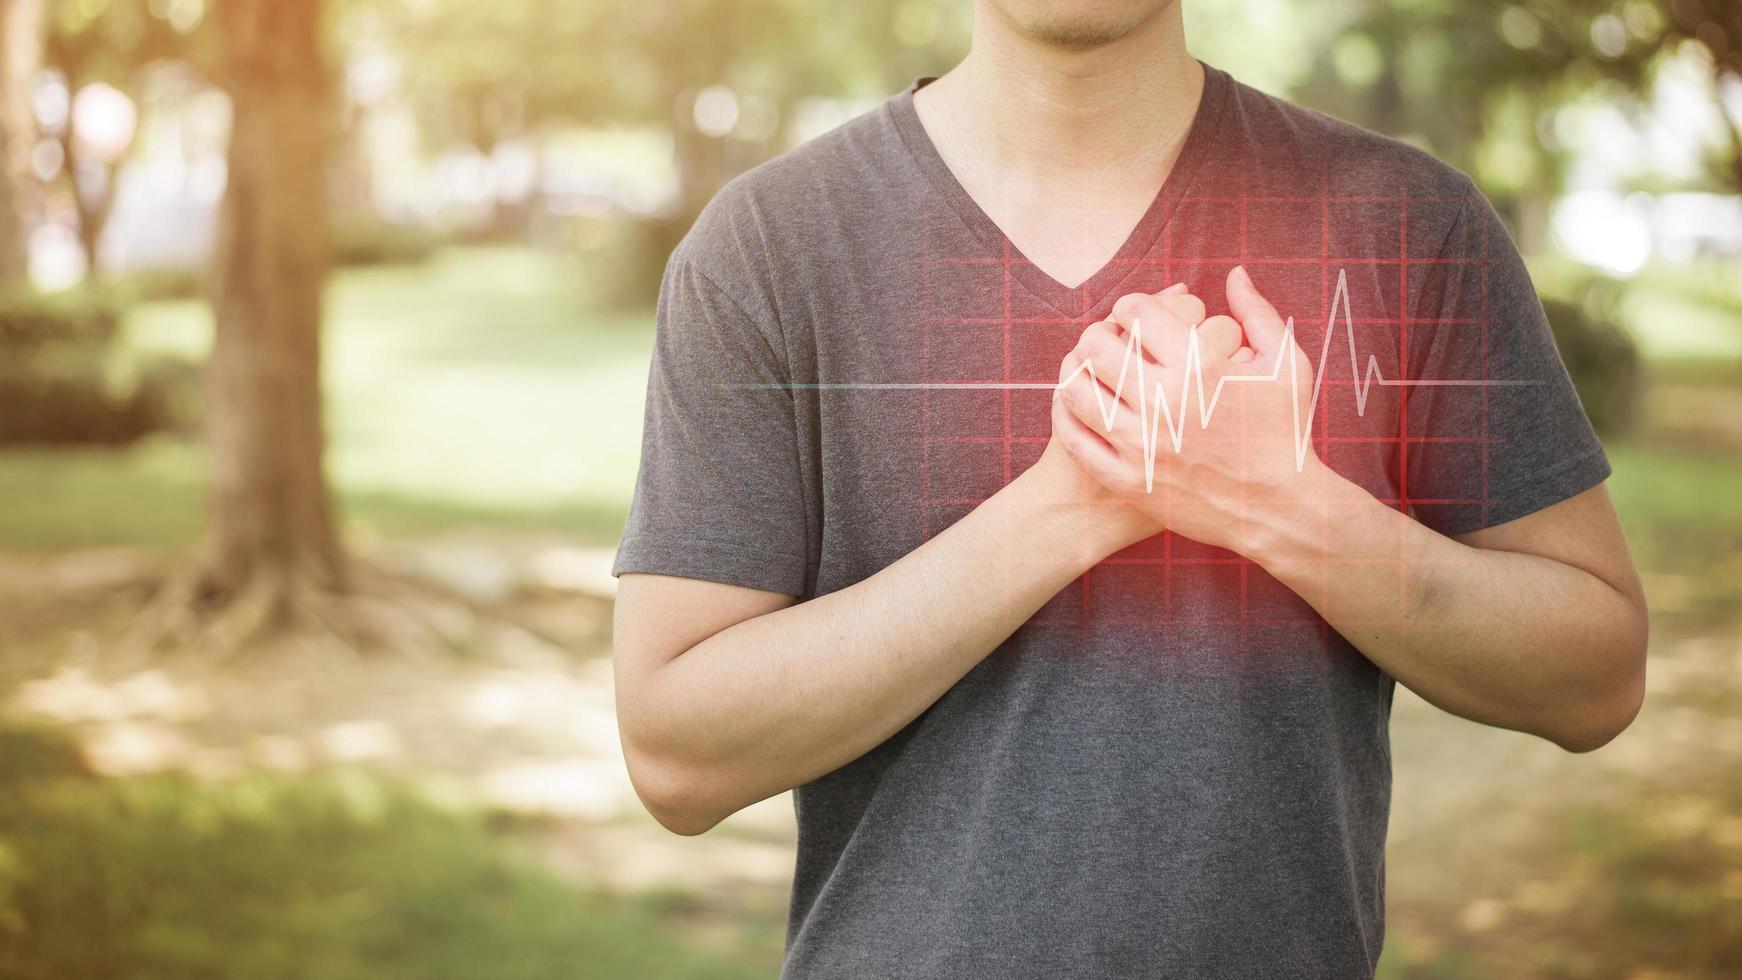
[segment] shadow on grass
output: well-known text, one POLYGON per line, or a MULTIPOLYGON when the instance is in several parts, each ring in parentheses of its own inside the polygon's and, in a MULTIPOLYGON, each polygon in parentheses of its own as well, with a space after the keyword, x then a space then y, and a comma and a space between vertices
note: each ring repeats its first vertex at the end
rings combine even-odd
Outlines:
POLYGON ((1395 914, 1379 976, 1384 980, 1447 980, 1491 977, 1608 980, 1654 977, 1718 980, 1742 976, 1742 871, 1737 871, 1742 834, 1742 793, 1733 786, 1713 785, 1698 793, 1634 788, 1614 806, 1584 804, 1559 808, 1540 828, 1549 845, 1505 856, 1506 871, 1486 876, 1486 890, 1504 897, 1489 901, 1488 923, 1473 927, 1468 908, 1407 909, 1395 914))
POLYGON ((731 978, 764 975, 767 966, 722 961, 687 944, 636 901, 577 891, 546 872, 510 842, 490 833, 482 816, 439 808, 402 786, 353 769, 306 776, 252 775, 216 783, 168 775, 109 780, 88 772, 67 740, 46 731, 0 730, 0 976, 25 980, 97 977, 346 980, 386 977, 451 980, 581 977, 731 978))

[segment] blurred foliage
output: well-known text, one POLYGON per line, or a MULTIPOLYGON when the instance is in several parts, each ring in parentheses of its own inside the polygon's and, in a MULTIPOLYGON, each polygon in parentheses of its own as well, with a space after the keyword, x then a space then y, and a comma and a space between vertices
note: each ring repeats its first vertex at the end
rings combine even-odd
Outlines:
MULTIPOLYGON (((1617 104, 1640 106, 1666 55, 1690 44, 1709 69, 1713 102, 1724 79, 1742 83, 1742 5, 1730 0, 1530 0, 1349 0, 1349 14, 1324 57, 1293 94, 1303 102, 1382 132, 1409 138, 1475 176, 1488 193, 1505 200, 1557 191, 1568 159, 1547 111, 1576 100, 1599 97, 1617 104)), ((1731 144, 1712 168, 1713 185, 1742 191, 1742 118, 1731 118, 1731 144)))
POLYGON ((52 294, 13 290, 0 297, 0 444, 125 443, 185 420, 197 378, 190 365, 161 357, 136 364, 133 370, 116 371, 114 357, 120 312, 115 297, 105 290, 79 289, 52 294))
POLYGON ((179 267, 134 270, 108 284, 111 294, 122 298, 127 305, 156 301, 200 298, 204 296, 204 270, 199 268, 179 267))
POLYGON ((363 3, 350 8, 341 34, 354 46, 389 45, 405 51, 404 76, 424 139, 438 145, 457 140, 487 152, 507 138, 538 140, 553 125, 657 126, 669 133, 678 186, 667 213, 620 218, 646 225, 624 230, 627 258, 594 278, 613 282, 624 299, 650 303, 666 256, 706 203, 728 179, 783 150, 796 109, 807 98, 878 98, 923 73, 940 71, 966 48, 968 4, 946 0, 878 0, 842 5, 783 0, 723 3, 706 0, 519 0, 483 5, 453 0, 414 4, 363 3), (725 133, 703 132, 696 115, 697 98, 711 89, 733 93, 735 121, 725 133))
MULTIPOLYGON (((448 236, 427 227, 386 222, 373 216, 361 215, 337 220, 333 226, 332 261, 338 267, 357 267, 418 264, 430 260, 448 240, 448 236)), ((175 300, 204 300, 206 270, 196 267, 163 267, 134 270, 108 282, 103 293, 124 309, 136 304, 175 300)))
POLYGON ((201 4, 167 3, 160 0, 80 0, 46 3, 44 62, 67 73, 74 85, 100 81, 125 89, 143 67, 158 61, 175 60, 201 64, 210 56, 212 42, 201 4))
POLYGON ((759 971, 695 952, 634 904, 605 895, 575 891, 490 832, 482 814, 438 808, 399 784, 353 769, 312 776, 253 775, 216 783, 173 774, 113 781, 91 776, 67 737, 44 731, 0 731, 0 975, 13 980, 125 977, 135 980, 191 980, 244 977, 254 980, 361 980, 390 976, 407 980, 545 980, 552 977, 728 978, 757 976, 759 971))
POLYGON ((73 351, 105 348, 116 339, 120 311, 110 294, 98 290, 74 290, 45 294, 26 289, 10 289, 0 294, 0 348, 6 351, 5 363, 31 362, 45 365, 55 357, 73 351))
POLYGON ((565 222, 562 232, 564 246, 572 250, 579 261, 583 286, 590 300, 602 309, 619 310, 645 309, 657 295, 666 262, 676 242, 672 237, 673 227, 664 222, 626 220, 604 217, 584 217, 565 222))
MULTIPOLYGON (((65 3, 48 0, 46 10, 42 64, 60 74, 70 93, 96 83, 107 84, 138 102, 143 79, 156 68, 202 76, 211 57, 210 31, 202 29, 200 4, 165 3, 160 0, 79 0, 65 3)), ((118 169, 132 147, 132 140, 114 157, 99 157, 76 132, 69 117, 41 134, 54 140, 61 155, 60 173, 78 218, 78 238, 89 268, 97 268, 98 245, 115 203, 118 169)))

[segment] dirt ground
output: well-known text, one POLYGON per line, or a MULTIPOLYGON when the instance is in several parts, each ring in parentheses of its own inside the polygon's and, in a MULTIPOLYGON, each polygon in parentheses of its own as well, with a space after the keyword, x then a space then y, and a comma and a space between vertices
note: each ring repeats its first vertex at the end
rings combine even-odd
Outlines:
POLYGON ((423 782, 434 792, 516 818, 546 842, 558 866, 580 877, 633 891, 682 889, 730 895, 762 889, 784 893, 791 871, 792 811, 785 796, 751 808, 701 842, 669 835, 642 810, 624 770, 614 713, 609 645, 609 552, 491 536, 489 545, 461 536, 396 550, 392 563, 465 591, 495 614, 474 624, 477 642, 462 654, 437 650, 423 656, 369 656, 307 634, 260 645, 220 663, 187 651, 161 650, 147 657, 120 654, 119 643, 161 566, 152 556, 116 551, 78 553, 46 561, 38 555, 0 558, 0 721, 51 721, 76 731, 96 769, 115 776, 177 767, 218 778, 254 767, 291 772, 332 765, 365 765, 423 782))

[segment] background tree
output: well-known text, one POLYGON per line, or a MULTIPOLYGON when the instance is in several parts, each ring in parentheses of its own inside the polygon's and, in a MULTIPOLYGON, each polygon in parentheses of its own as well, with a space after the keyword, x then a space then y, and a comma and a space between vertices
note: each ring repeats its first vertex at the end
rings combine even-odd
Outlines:
POLYGON ((203 627, 205 639, 227 649, 283 624, 325 595, 343 594, 348 583, 346 561, 335 531, 330 492, 325 479, 320 370, 322 292, 328 269, 330 242, 327 202, 330 86, 322 55, 322 4, 316 0, 220 0, 215 11, 220 50, 219 76, 232 101, 227 181, 220 209, 211 286, 215 333, 207 371, 207 427, 211 467, 206 533, 197 565, 163 590, 143 623, 140 640, 154 644, 164 630, 186 633, 192 614, 212 614, 203 627))
POLYGON ((28 277, 27 218, 33 181, 30 168, 30 154, 36 138, 30 102, 31 85, 40 60, 42 0, 0 0, 0 282, 20 281, 28 277))
POLYGON ((212 282, 215 334, 210 369, 209 419, 214 463, 206 585, 232 595, 251 582, 305 582, 325 589, 341 585, 344 574, 322 471, 319 371, 321 299, 330 248, 326 201, 328 142, 328 84, 320 52, 320 3, 226 0, 217 7, 223 50, 224 83, 233 100, 228 181, 220 212, 212 282))
MULTIPOLYGON (((90 0, 78 3, 56 3, 50 11, 44 39, 43 66, 59 71, 71 101, 87 85, 104 82, 140 105, 144 76, 151 65, 168 61, 184 62, 203 74, 210 70, 209 17, 188 18, 151 0, 90 0)), ((87 144, 76 132, 71 112, 61 126, 51 134, 62 148, 62 168, 78 220, 78 237, 89 271, 100 274, 98 247, 114 203, 116 175, 127 156, 127 147, 108 160, 86 152, 87 144)))

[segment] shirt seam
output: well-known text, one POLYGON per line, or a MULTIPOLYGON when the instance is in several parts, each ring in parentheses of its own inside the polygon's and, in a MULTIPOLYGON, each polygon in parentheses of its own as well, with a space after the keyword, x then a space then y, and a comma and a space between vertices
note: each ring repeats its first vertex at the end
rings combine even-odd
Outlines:
MULTIPOLYGON (((792 463, 799 486, 795 488, 803 515, 803 530, 807 553, 803 556, 779 553, 800 562, 804 591, 810 591, 816 572, 809 554, 817 549, 814 526, 822 520, 806 487, 805 458, 801 442, 800 419, 797 390, 791 386, 795 379, 791 364, 787 335, 777 310, 771 310, 771 316, 780 339, 778 350, 760 327, 760 321, 695 258, 674 251, 674 258, 680 260, 704 282, 728 302, 739 315, 756 327, 756 335, 775 361, 778 380, 787 384, 783 391, 787 415, 787 423, 792 443, 792 463)), ((769 268, 767 242, 759 230, 756 236, 764 254, 763 267, 764 273, 769 268)))
MULTIPOLYGON (((1442 260, 1446 258, 1447 251, 1455 233, 1464 226, 1465 220, 1472 208, 1472 195, 1480 195, 1480 191, 1467 176, 1463 176, 1462 182, 1464 189, 1464 194, 1457 212, 1434 252, 1434 260, 1442 260)), ((1412 321, 1419 322, 1424 318, 1421 316, 1423 299, 1419 297, 1410 314, 1412 321)), ((1437 338, 1441 332, 1436 328, 1435 334, 1437 338)))
MULTIPOLYGON (((738 314, 751 324, 760 324, 760 319, 749 312, 745 305, 719 282, 700 262, 687 254, 674 252, 674 257, 706 283, 729 303, 738 314)), ((785 332, 777 313, 773 315, 775 328, 783 340, 778 350, 760 328, 756 330, 757 336, 777 362, 779 375, 789 383, 792 379, 792 371, 785 350, 785 332)))

